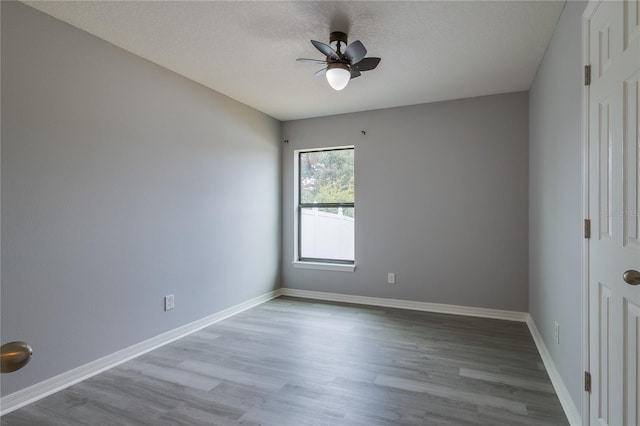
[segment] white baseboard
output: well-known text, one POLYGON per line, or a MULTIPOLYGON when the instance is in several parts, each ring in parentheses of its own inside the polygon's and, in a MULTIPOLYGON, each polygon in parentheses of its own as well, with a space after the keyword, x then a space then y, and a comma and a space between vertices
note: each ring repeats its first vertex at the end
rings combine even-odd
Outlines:
POLYGON ((403 300, 350 295, 334 293, 310 291, 288 288, 281 288, 282 295, 296 297, 329 301, 377 306, 422 311, 468 316, 488 318, 522 322, 526 322, 529 315, 525 312, 510 311, 454 305, 403 300))
POLYGON ((169 331, 136 344, 61 374, 0 398, 0 416, 7 414, 15 410, 98 374, 159 347, 167 344, 201 329, 268 301, 281 295, 281 288, 228 308, 193 322, 169 331))
POLYGON ((538 330, 536 325, 531 316, 528 314, 526 322, 530 331, 551 381, 554 388, 569 422, 573 426, 578 426, 583 424, 581 415, 575 404, 554 363, 550 353, 547 348, 541 335, 538 330))

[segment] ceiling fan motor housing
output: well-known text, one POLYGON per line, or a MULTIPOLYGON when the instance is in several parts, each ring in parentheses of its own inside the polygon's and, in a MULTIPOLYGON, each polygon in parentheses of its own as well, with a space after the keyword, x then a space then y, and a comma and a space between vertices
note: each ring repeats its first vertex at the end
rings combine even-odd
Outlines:
POLYGON ((339 44, 344 44, 344 46, 347 46, 347 34, 343 32, 337 31, 335 31, 330 33, 330 46, 335 50, 337 50, 339 44))

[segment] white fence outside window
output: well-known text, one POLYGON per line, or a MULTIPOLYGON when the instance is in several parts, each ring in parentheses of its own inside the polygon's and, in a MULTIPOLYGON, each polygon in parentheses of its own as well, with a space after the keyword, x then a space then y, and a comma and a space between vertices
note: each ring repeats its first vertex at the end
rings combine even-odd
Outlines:
POLYGON ((302 232, 301 251, 302 257, 334 259, 341 260, 354 260, 354 218, 343 215, 340 207, 338 214, 321 211, 317 208, 302 209, 301 222, 302 232))

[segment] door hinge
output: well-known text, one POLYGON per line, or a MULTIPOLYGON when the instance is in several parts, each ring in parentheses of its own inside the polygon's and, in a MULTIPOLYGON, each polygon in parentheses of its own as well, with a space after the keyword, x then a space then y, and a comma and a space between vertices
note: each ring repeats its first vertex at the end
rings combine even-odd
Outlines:
POLYGON ((585 385, 585 391, 587 392, 591 392, 591 375, 590 373, 585 371, 584 381, 585 385))
POLYGON ((585 65, 584 68, 584 84, 585 86, 589 86, 591 83, 591 65, 585 65))
POLYGON ((586 239, 590 239, 591 237, 591 223, 590 219, 584 219, 584 238, 586 239))

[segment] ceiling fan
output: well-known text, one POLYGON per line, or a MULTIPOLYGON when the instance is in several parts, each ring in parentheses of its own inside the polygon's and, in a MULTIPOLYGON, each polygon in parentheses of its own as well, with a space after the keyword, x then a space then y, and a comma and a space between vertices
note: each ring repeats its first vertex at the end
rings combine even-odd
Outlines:
POLYGON ((328 65, 314 74, 317 76, 325 75, 331 87, 336 90, 339 91, 345 88, 350 80, 360 76, 362 71, 372 70, 377 67, 382 58, 372 57, 365 58, 367 51, 363 44, 359 40, 347 45, 347 33, 336 31, 330 34, 330 45, 313 40, 311 40, 312 45, 327 57, 325 60, 298 58, 297 61, 324 64, 328 65), (346 45, 346 49, 342 50, 346 45))

